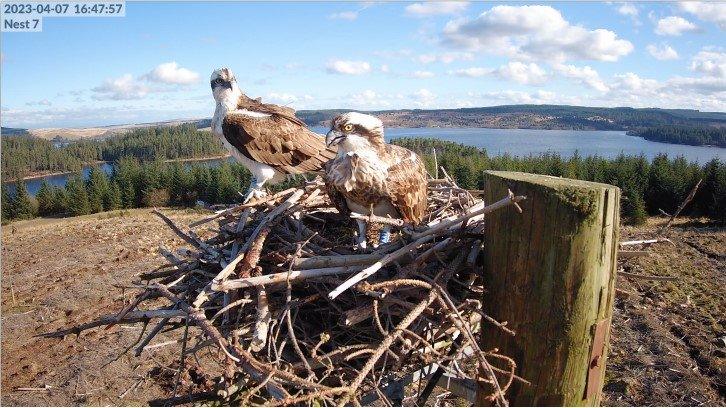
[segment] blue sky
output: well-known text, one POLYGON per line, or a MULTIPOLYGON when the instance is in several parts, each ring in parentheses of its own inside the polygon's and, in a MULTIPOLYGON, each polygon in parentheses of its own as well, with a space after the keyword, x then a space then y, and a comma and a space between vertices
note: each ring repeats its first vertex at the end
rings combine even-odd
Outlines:
POLYGON ((726 111, 726 52, 725 48, 726 3, 520 2, 441 2, 437 3, 385 2, 246 3, 242 2, 127 2, 126 18, 44 18, 42 33, 2 33, 2 125, 13 127, 76 127, 211 116, 214 107, 208 83, 210 72, 223 65, 233 69, 244 93, 298 109, 339 108, 361 109, 448 108, 527 103, 556 103, 581 105, 686 108, 715 111, 726 111))

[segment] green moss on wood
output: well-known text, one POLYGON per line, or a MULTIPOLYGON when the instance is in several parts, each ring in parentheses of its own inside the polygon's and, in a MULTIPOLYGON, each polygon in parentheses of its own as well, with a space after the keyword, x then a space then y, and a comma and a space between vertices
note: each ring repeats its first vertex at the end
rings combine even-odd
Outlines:
POLYGON ((554 177, 512 172, 488 172, 484 198, 490 203, 500 199, 509 189, 518 195, 525 195, 529 198, 522 203, 523 215, 509 209, 493 213, 487 219, 485 242, 485 284, 489 293, 482 299, 485 312, 498 319, 507 321, 518 336, 510 337, 493 330, 482 336, 484 348, 498 347, 503 354, 511 356, 518 364, 517 374, 531 381, 533 386, 514 385, 510 393, 512 405, 598 405, 599 395, 584 399, 593 325, 611 316, 617 246, 619 190, 613 186, 554 177))
POLYGON ((591 189, 584 189, 572 187, 565 187, 558 191, 558 196, 562 199, 564 203, 572 208, 576 213, 585 218, 593 217, 597 208, 597 201, 598 195, 596 191, 591 189))

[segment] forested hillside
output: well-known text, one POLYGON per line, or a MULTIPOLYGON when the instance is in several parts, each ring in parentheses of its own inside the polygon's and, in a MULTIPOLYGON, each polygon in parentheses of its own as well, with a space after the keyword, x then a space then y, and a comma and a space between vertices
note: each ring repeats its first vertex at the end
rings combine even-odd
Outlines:
MULTIPOLYGON (((667 125, 708 126, 726 126, 726 113, 716 112, 704 112, 682 109, 659 109, 653 108, 641 109, 622 107, 610 108, 556 105, 507 105, 491 107, 426 110, 389 110, 369 112, 381 118, 386 126, 401 127, 473 127, 506 128, 561 129, 603 130, 625 130, 637 128, 667 125)), ((310 125, 321 125, 346 109, 331 110, 298 111, 297 115, 310 125)))
MULTIPOLYGON (((670 213, 675 210, 699 179, 703 180, 695 199, 684 211, 684 215, 705 216, 726 222, 726 164, 715 159, 702 166, 687 162, 683 157, 672 158, 662 155, 650 161, 643 157, 623 156, 613 159, 575 156, 567 158, 552 154, 517 158, 508 155, 492 157, 484 149, 431 139, 398 139, 394 142, 422 154, 431 175, 435 174, 432 151, 436 149, 438 162, 466 189, 480 189, 484 187, 483 171, 491 169, 528 172, 608 183, 619 186, 622 190, 622 212, 624 221, 635 224, 643 222, 648 214, 658 214, 660 209, 670 213)), ((232 203, 242 199, 237 192, 247 188, 250 174, 241 164, 224 162, 217 169, 199 165, 185 166, 179 162, 169 163, 158 161, 141 162, 134 158, 124 157, 115 162, 115 172, 109 177, 101 169, 94 169, 87 181, 76 176, 70 179, 65 188, 54 188, 45 183, 34 199, 29 196, 22 183, 17 184, 16 193, 11 195, 3 184, 2 198, 3 220, 30 218, 37 216, 79 215, 117 209, 156 206, 193 206, 199 200, 209 203, 232 203)), ((277 191, 296 181, 290 180, 271 187, 277 191)))
POLYGON ((685 126, 660 126, 633 130, 630 134, 642 137, 648 140, 666 143, 693 145, 704 145, 726 147, 726 127, 685 126))
POLYGON ((2 177, 4 181, 36 173, 72 172, 79 171, 84 164, 100 161, 114 161, 126 156, 131 156, 143 161, 205 157, 225 154, 224 150, 214 139, 210 132, 198 130, 194 124, 186 124, 173 127, 145 128, 137 129, 121 136, 94 141, 82 141, 70 143, 56 148, 51 141, 24 136, 2 136, 2 177))
POLYGON ((430 171, 434 171, 432 151, 436 149, 438 162, 464 187, 470 189, 480 189, 484 187, 483 171, 488 170, 516 171, 557 176, 613 184, 622 189, 622 211, 626 221, 637 224, 645 220, 646 214, 657 215, 660 209, 670 213, 676 209, 699 179, 704 180, 694 200, 684 211, 683 215, 706 216, 726 222, 726 164, 715 159, 701 166, 695 163, 690 163, 683 157, 671 158, 665 155, 659 155, 651 161, 642 156, 620 156, 612 160, 594 156, 582 157, 578 155, 567 158, 552 154, 525 157, 499 156, 489 156, 485 149, 432 139, 402 138, 392 142, 422 154, 430 171))

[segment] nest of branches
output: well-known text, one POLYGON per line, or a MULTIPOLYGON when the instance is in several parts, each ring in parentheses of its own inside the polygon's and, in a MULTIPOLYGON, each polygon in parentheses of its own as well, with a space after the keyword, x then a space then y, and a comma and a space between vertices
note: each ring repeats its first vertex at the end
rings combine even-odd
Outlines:
MULTIPOLYGON (((479 263, 485 214, 511 205, 516 209, 521 198, 511 194, 488 206, 448 178, 429 181, 429 212, 423 223, 415 228, 399 220, 354 214, 350 218, 363 218, 374 224, 393 224, 397 232, 391 242, 365 252, 354 247, 354 221, 342 217, 330 204, 320 178, 254 202, 227 208, 182 229, 160 212, 155 212, 190 246, 173 252, 159 249, 169 263, 153 271, 142 273, 132 286, 140 291, 120 312, 85 324, 47 335, 57 337, 109 324, 134 323, 145 325, 137 342, 137 354, 161 331, 178 333, 183 365, 184 357, 206 350, 224 367, 208 395, 231 403, 281 405, 347 405, 380 399, 386 404, 401 403, 385 389, 403 378, 430 379, 428 393, 441 374, 479 384, 493 404, 507 405, 505 394, 513 381, 525 381, 514 376, 515 362, 493 350, 482 350, 477 340, 481 325, 515 334, 480 310, 484 294, 479 263)), ((419 396, 419 404, 429 395, 419 396)))

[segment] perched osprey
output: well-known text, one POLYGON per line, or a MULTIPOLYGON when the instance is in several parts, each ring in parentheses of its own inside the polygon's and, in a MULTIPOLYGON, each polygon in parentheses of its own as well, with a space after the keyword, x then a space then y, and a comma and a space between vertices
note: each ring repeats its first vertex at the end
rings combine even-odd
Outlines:
POLYGON ((212 131, 220 140, 233 157, 249 169, 252 174, 252 179, 244 201, 249 201, 252 197, 259 198, 267 194, 262 188, 267 181, 277 182, 282 180, 286 174, 296 174, 322 170, 323 164, 335 157, 335 150, 326 148, 323 136, 310 131, 302 121, 296 117, 293 109, 272 104, 263 103, 259 100, 251 99, 242 93, 232 72, 227 67, 213 71, 210 79, 212 92, 217 105, 211 124, 212 131))
MULTIPOLYGON (((401 218, 410 223, 417 224, 421 221, 427 208, 427 174, 422 160, 414 153, 402 147, 384 143, 383 123, 375 117, 355 112, 338 115, 332 122, 331 128, 326 137, 326 144, 330 147, 337 146, 337 157, 326 164, 325 175, 328 192, 333 202, 343 214, 354 212, 367 215, 371 213, 379 216, 401 218)), ((366 248, 365 221, 357 220, 359 229, 358 244, 361 249, 366 248)), ((390 235, 390 227, 384 227, 381 233, 380 243, 388 242, 390 235)))

